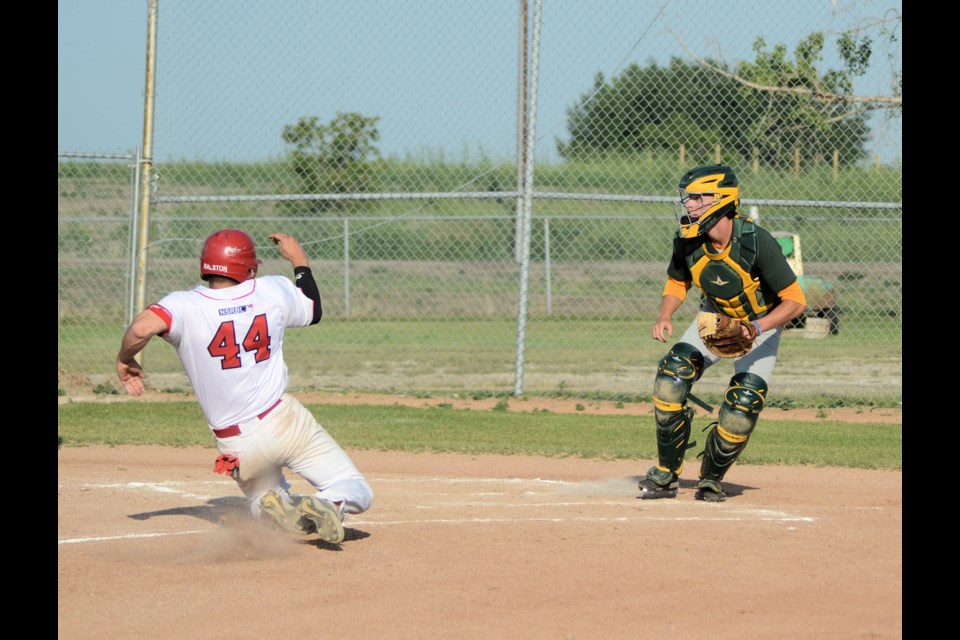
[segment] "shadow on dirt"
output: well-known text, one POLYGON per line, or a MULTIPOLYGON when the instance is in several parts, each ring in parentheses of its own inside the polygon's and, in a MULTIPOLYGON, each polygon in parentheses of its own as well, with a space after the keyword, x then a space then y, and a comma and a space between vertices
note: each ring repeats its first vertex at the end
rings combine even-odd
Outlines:
POLYGON ((149 512, 145 512, 128 515, 131 519, 143 521, 162 516, 188 516, 193 517, 216 524, 222 524, 225 519, 234 519, 240 517, 250 517, 246 499, 241 496, 211 498, 204 506, 179 507, 149 512))

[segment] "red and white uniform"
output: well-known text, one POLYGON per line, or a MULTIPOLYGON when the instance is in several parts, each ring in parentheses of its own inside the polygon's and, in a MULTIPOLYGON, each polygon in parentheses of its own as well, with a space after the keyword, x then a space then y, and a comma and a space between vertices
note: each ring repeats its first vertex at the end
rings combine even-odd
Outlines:
POLYGON ((238 482, 256 516, 259 497, 267 491, 291 488, 281 473, 285 465, 316 487, 318 497, 340 504, 342 513, 359 513, 369 509, 373 492, 352 461, 300 401, 287 393, 288 374, 283 355, 284 332, 287 327, 308 327, 314 316, 314 302, 283 276, 263 276, 226 288, 212 289, 201 285, 190 291, 172 292, 148 308, 168 326, 160 336, 175 348, 222 454, 236 455, 240 461, 238 482))
POLYGON ((175 348, 209 424, 214 429, 250 420, 269 407, 287 390, 288 374, 283 355, 284 330, 288 327, 306 327, 312 320, 314 303, 284 276, 262 276, 228 288, 211 289, 201 285, 192 290, 171 293, 149 308, 164 320, 169 330, 160 336, 175 348))

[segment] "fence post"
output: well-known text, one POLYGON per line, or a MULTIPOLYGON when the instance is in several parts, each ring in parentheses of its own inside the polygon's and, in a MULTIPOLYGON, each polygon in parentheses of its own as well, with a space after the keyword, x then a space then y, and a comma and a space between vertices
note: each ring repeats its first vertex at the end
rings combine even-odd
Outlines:
POLYGON ((551 281, 550 239, 550 235, 549 218, 544 218, 544 240, 545 262, 545 276, 546 298, 546 310, 547 316, 551 316, 552 310, 551 281))
POLYGON ((520 0, 520 27, 518 72, 517 159, 517 190, 518 194, 516 204, 514 241, 515 245, 515 259, 518 264, 522 258, 521 254, 523 205, 523 194, 526 154, 525 149, 526 139, 526 114, 528 75, 528 62, 527 58, 528 42, 528 35, 527 0, 520 0))
POLYGON ((344 254, 344 301, 345 317, 350 318, 350 270, 349 247, 349 219, 345 217, 343 230, 344 254))
POLYGON ((532 197, 535 160, 536 120, 538 93, 538 79, 540 48, 540 35, 542 0, 534 0, 530 76, 529 82, 530 96, 526 111, 528 115, 527 121, 524 187, 522 193, 524 205, 523 226, 523 237, 520 267, 520 282, 517 329, 517 348, 515 364, 515 373, 514 396, 520 396, 523 392, 526 339, 526 330, 529 301, 529 271, 532 197))
POLYGON ((141 186, 142 156, 142 149, 138 146, 135 151, 132 178, 132 194, 130 210, 130 228, 129 241, 130 263, 127 284, 128 291, 125 324, 129 325, 138 312, 136 296, 137 268, 138 259, 137 242, 139 235, 139 195, 141 186))
MULTIPOLYGON (((146 273, 147 247, 149 243, 150 185, 153 163, 153 130, 154 126, 157 14, 157 0, 148 0, 147 48, 144 97, 143 149, 140 161, 142 169, 140 176, 141 185, 140 192, 138 242, 136 284, 136 308, 138 312, 146 307, 146 273)), ((142 352, 134 357, 142 364, 142 352)))

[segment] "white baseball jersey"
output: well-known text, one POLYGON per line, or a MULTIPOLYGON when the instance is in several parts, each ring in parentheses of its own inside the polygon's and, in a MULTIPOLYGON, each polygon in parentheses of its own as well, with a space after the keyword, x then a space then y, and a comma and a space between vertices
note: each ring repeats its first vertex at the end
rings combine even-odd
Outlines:
POLYGON ((270 407, 285 393, 288 382, 288 372, 283 356, 283 340, 286 327, 307 327, 313 319, 314 302, 284 276, 262 276, 228 288, 212 289, 202 285, 192 290, 170 293, 148 308, 165 321, 168 331, 160 335, 175 348, 211 429, 249 421, 270 407))

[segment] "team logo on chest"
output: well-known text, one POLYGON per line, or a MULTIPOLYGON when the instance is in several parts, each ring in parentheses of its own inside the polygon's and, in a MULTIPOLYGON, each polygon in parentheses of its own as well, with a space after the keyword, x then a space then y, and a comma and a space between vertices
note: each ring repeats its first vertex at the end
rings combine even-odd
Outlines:
POLYGON ((742 292, 742 282, 735 270, 728 265, 712 263, 706 266, 700 276, 698 284, 709 296, 726 299, 731 299, 742 292))

